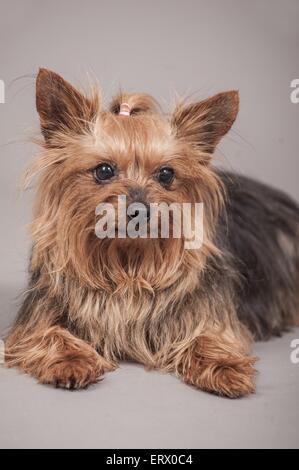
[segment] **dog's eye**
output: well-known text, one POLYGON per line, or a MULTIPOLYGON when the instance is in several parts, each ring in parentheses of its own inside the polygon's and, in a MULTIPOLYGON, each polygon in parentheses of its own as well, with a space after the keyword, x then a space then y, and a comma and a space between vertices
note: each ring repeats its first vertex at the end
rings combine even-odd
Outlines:
POLYGON ((161 185, 165 186, 169 186, 172 182, 174 178, 174 170, 170 167, 163 167, 161 168, 160 168, 156 175, 157 179, 161 185))
POLYGON ((115 170, 112 165, 111 165, 108 163, 102 163, 95 168, 93 174, 94 172, 94 177, 97 182, 99 182, 111 179, 115 174, 115 170))

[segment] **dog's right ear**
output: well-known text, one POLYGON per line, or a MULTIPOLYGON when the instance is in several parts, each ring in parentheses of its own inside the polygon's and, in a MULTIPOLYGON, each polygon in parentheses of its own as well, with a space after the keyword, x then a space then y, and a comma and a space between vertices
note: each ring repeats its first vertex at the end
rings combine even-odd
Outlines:
POLYGON ((97 111, 97 107, 95 102, 87 98, 61 77, 57 74, 47 69, 41 68, 39 71, 36 82, 36 107, 40 117, 41 130, 47 143, 50 143, 53 136, 58 132, 78 134, 84 132, 89 122, 95 115, 97 111))

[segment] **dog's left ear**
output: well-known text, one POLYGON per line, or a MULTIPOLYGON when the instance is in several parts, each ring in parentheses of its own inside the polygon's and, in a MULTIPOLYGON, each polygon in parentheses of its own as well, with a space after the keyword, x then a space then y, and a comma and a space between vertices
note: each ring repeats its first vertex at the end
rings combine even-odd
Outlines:
POLYGON ((187 105, 179 105, 173 113, 171 121, 172 125, 175 130, 177 137, 186 140, 204 152, 213 153, 217 145, 223 136, 229 131, 237 116, 239 108, 239 95, 238 91, 228 91, 216 95, 203 101, 187 105))
POLYGON ((82 133, 91 119, 92 119, 96 112, 96 103, 87 98, 59 75, 47 69, 41 68, 39 71, 36 82, 36 105, 40 118, 41 129, 47 143, 51 144, 53 138, 57 132, 70 133, 82 133))

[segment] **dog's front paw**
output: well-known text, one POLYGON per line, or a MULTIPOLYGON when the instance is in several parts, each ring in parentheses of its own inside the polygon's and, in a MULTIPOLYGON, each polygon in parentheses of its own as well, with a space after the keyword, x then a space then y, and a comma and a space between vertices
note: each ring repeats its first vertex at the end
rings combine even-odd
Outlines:
POLYGON ((193 367, 188 372, 184 378, 185 382, 194 385, 203 390, 231 398, 236 398, 248 395, 255 392, 255 379, 256 371, 253 367, 256 359, 252 357, 234 357, 230 356, 221 361, 199 361, 197 368, 193 363, 193 367))
POLYGON ((53 385, 57 388, 62 388, 70 390, 84 389, 93 384, 99 382, 105 371, 113 369, 113 366, 109 366, 105 360, 95 352, 87 354, 76 352, 76 353, 67 353, 61 361, 53 364, 47 369, 42 372, 38 379, 40 383, 53 385))
POLYGON ((211 384, 208 379, 206 382, 208 386, 207 389, 217 394, 231 398, 236 398, 248 395, 255 392, 255 379, 256 371, 253 366, 255 359, 248 357, 240 358, 228 361, 228 364, 218 364, 212 367, 212 371, 206 370, 204 374, 212 374, 211 384))
POLYGON ((257 358, 247 355, 246 341, 242 342, 236 339, 232 339, 232 335, 227 334, 217 335, 214 332, 199 336, 190 346, 183 357, 177 370, 179 374, 185 382, 193 385, 203 390, 227 397, 234 398, 240 397, 251 394, 255 391, 255 378, 256 372, 254 365, 257 358))
POLYGON ((53 326, 45 330, 43 329, 37 331, 30 335, 24 335, 19 331, 7 341, 5 361, 7 367, 18 367, 24 372, 36 378, 41 383, 48 384, 67 389, 78 389, 85 388, 92 384, 97 383, 105 371, 110 371, 116 369, 116 364, 109 362, 103 357, 99 355, 93 347, 84 341, 74 336, 67 330, 58 326, 53 326))

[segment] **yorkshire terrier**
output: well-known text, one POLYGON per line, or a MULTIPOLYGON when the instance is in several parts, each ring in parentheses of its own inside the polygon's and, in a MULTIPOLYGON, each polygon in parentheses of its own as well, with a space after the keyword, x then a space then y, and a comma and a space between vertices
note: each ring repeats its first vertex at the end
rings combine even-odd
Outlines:
POLYGON ((104 372, 114 370, 120 360, 134 360, 147 367, 175 373, 185 382, 206 391, 229 397, 239 397, 255 392, 255 358, 250 353, 252 341, 278 335, 299 320, 299 206, 283 193, 251 179, 214 168, 211 163, 215 148, 220 140, 230 129, 238 114, 239 100, 238 91, 223 92, 203 101, 193 103, 179 102, 171 115, 163 114, 155 100, 147 94, 120 93, 105 110, 98 89, 86 96, 52 71, 40 68, 36 83, 36 104, 42 132, 41 153, 30 174, 38 175, 32 230, 33 245, 29 268, 30 276, 29 286, 15 323, 6 339, 6 363, 8 367, 16 366, 35 377, 41 383, 69 389, 81 389, 98 382, 104 372), (128 202, 157 203, 202 203, 204 208, 204 232, 202 246, 197 249, 185 249, 183 238, 99 238, 95 233, 95 209, 100 202, 115 204, 118 195, 125 195, 128 202))

